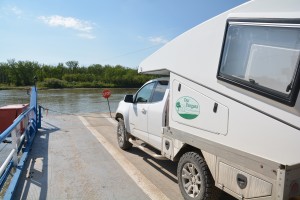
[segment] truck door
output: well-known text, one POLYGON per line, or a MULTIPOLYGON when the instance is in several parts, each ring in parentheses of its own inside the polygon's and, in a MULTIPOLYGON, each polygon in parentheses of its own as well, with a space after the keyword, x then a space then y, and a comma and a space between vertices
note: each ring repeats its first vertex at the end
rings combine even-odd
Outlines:
POLYGON ((149 142, 152 146, 158 149, 161 149, 162 135, 162 127, 165 126, 165 120, 166 102, 168 98, 168 94, 167 90, 169 81, 165 80, 158 80, 153 92, 152 96, 151 101, 148 108, 148 124, 149 142))
POLYGON ((132 132, 132 136, 133 135, 141 139, 146 142, 148 142, 148 131, 147 133, 148 127, 148 120, 147 118, 148 114, 148 110, 150 99, 152 95, 153 89, 156 83, 157 82, 150 82, 142 87, 136 94, 134 100, 134 102, 130 108, 129 113, 129 120, 132 132))

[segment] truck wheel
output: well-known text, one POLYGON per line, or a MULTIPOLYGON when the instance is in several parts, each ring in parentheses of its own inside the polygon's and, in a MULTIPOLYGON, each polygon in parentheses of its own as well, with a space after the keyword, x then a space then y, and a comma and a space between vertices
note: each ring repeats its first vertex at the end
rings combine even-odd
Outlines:
POLYGON ((126 150, 130 149, 132 146, 132 145, 128 140, 127 133, 123 119, 119 119, 118 123, 117 132, 117 136, 118 144, 121 149, 126 150))
POLYGON ((211 175, 208 167, 203 157, 198 154, 194 152, 186 152, 180 159, 177 170, 178 181, 180 189, 184 199, 189 200, 203 200, 214 199, 218 197, 214 193, 215 188, 213 179, 211 175))

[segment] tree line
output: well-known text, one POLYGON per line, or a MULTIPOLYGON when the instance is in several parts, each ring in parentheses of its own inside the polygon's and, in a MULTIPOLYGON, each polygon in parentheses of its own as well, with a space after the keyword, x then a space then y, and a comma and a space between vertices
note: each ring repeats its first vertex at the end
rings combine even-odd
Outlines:
POLYGON ((35 76, 37 79, 37 83, 38 87, 51 88, 86 88, 117 87, 139 87, 150 79, 155 78, 153 76, 138 74, 136 69, 129 68, 118 65, 114 66, 108 65, 103 66, 99 64, 93 64, 87 67, 83 66, 79 66, 79 61, 69 61, 65 63, 59 63, 57 66, 41 64, 33 61, 16 61, 12 59, 5 62, 0 63, 0 85, 5 86, 29 86, 35 84, 35 76))

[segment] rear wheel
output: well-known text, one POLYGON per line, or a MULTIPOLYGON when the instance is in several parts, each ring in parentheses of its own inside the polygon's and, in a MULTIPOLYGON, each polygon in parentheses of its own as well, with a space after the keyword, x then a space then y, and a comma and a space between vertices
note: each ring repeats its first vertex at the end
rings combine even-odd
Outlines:
POLYGON ((208 167, 203 157, 201 157, 198 153, 192 152, 186 152, 181 158, 178 164, 177 173, 179 186, 184 199, 189 200, 201 200, 216 199, 218 195, 214 193, 217 192, 214 185, 214 181, 211 175, 208 167))
POLYGON ((126 150, 130 149, 132 147, 132 143, 131 143, 127 140, 129 139, 128 136, 125 126, 123 119, 119 119, 118 123, 117 132, 117 136, 118 144, 121 149, 126 150))

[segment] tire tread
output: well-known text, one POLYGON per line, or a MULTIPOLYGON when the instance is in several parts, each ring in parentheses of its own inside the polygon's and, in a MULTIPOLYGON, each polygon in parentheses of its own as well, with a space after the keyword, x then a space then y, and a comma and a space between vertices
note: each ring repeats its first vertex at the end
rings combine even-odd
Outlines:
POLYGON ((121 125, 122 130, 123 128, 125 133, 124 138, 125 136, 124 141, 124 143, 122 144, 119 143, 118 132, 117 134, 117 138, 119 147, 123 150, 129 150, 132 146, 132 142, 131 144, 128 140, 128 133, 127 133, 125 125, 123 119, 120 118, 118 122, 118 128, 117 126, 118 130, 121 125))

